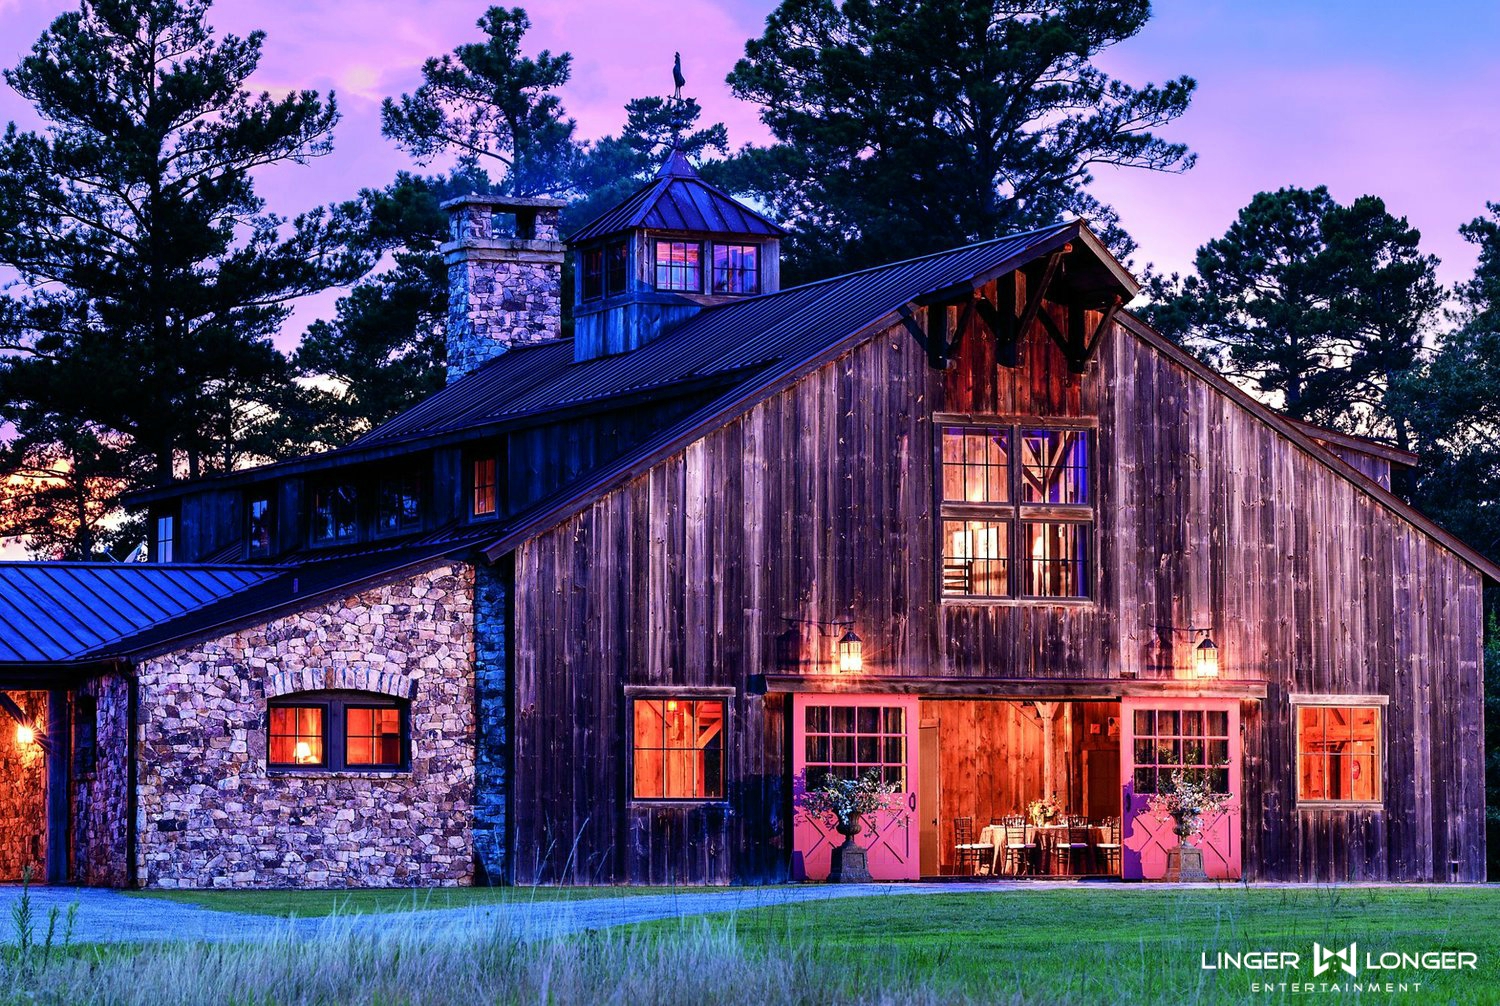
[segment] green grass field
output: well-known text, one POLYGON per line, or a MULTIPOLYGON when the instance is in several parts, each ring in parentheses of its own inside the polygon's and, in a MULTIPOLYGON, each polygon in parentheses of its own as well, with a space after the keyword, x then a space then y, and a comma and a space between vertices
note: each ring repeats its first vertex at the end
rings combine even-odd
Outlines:
MULTIPOLYGON (((522 941, 493 924, 443 933, 396 926, 368 933, 243 944, 73 948, 41 970, 24 971, 11 955, 0 954, 0 1002, 153 1004, 223 1001, 289 1004, 351 1002, 405 1003, 748 1003, 1093 1003, 1500 1002, 1500 888, 1165 888, 1058 886, 1015 891, 883 896, 802 903, 522 941), (1465 951, 1478 954, 1478 970, 1311 975, 1313 942, 1339 950, 1356 941, 1361 953, 1465 951), (1269 973, 1202 969, 1201 955, 1254 950, 1302 954, 1301 970, 1269 973), (1330 998, 1315 987, 1337 981, 1342 992, 1330 998), (1382 985, 1379 991, 1355 990, 1354 983, 1382 985), (1405 983, 1404 990, 1384 991, 1387 982, 1405 983)), ((272 911, 311 915, 329 907, 329 892, 289 892, 277 895, 193 894, 197 903, 272 911)), ((644 889, 483 891, 491 899, 552 896, 547 908, 566 913, 565 898, 630 895, 644 889)), ((417 892, 417 900, 452 899, 482 892, 417 892)), ((400 905, 364 891, 373 910, 400 911, 400 905)))

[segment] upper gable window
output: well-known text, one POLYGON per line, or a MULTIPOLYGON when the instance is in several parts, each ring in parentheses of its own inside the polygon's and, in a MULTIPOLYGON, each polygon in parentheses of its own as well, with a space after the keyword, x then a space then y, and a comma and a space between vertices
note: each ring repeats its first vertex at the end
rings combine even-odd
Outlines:
POLYGON ((754 295, 760 292, 758 246, 753 244, 717 244, 713 245, 713 294, 754 295))
POLYGON ((944 597, 1085 599, 1091 594, 1093 521, 1091 475, 1092 434, 1090 430, 992 424, 942 425, 940 429, 940 488, 942 519, 942 593, 944 597))
POLYGON ((247 507, 247 552, 251 558, 262 558, 270 555, 272 546, 272 529, 271 502, 268 497, 251 497, 247 507))
POLYGON ((681 292, 702 292, 702 246, 699 242, 659 240, 655 244, 655 285, 658 290, 681 292))
POLYGON ((314 495, 312 522, 312 539, 315 544, 353 540, 357 535, 357 498, 353 485, 341 484, 318 489, 314 495))
POLYGON ((611 296, 625 292, 628 285, 629 270, 628 266, 629 260, 628 247, 623 241, 609 244, 605 251, 605 294, 611 296))
POLYGON ((604 291, 604 250, 600 248, 593 248, 583 251, 582 256, 582 298, 586 301, 602 298, 604 291))
POLYGON ((155 558, 157 562, 170 563, 174 561, 175 527, 175 518, 171 515, 163 515, 156 518, 155 544, 155 558))
POLYGON ((473 459, 471 470, 471 492, 470 515, 474 517, 483 517, 494 516, 498 511, 498 490, 497 477, 498 465, 495 457, 482 457, 473 459))
POLYGON ((417 477, 409 475, 401 477, 382 480, 378 491, 376 532, 382 534, 392 534, 420 528, 422 523, 420 481, 417 477))

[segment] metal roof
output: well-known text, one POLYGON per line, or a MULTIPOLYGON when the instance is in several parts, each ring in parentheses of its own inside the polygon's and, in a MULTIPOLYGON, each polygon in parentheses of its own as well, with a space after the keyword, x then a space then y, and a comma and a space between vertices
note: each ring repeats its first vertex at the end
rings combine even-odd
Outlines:
POLYGON ((584 242, 629 230, 640 229, 778 237, 786 233, 783 228, 702 179, 682 152, 674 149, 653 180, 611 209, 605 211, 570 235, 569 242, 584 242))
POLYGON ((175 564, 45 562, 0 562, 0 663, 39 663, 77 660, 135 633, 207 606, 281 573, 276 568, 175 564))
POLYGON ((1087 231, 1075 221, 708 308, 630 353, 573 362, 571 341, 564 341, 508 351, 404 413, 375 428, 342 450, 347 451, 567 409, 628 395, 733 378, 789 358, 804 356, 888 315, 914 300, 1002 269, 1007 271, 1087 231))

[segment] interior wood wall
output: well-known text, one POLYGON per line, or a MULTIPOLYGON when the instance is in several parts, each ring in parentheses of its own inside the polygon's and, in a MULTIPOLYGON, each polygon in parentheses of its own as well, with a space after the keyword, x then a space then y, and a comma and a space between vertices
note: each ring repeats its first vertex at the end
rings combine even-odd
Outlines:
MULTIPOLYGON (((1151 678, 1188 676, 1193 637, 1177 629, 1211 625, 1225 677, 1268 681, 1268 699, 1245 708, 1244 863, 1251 879, 1480 879, 1484 872, 1480 577, 1476 571, 1157 346, 1118 323, 1080 378, 1036 325, 1021 343, 1019 367, 1003 367, 976 316, 946 374, 929 367, 926 347, 904 327, 877 336, 701 439, 516 551, 517 855, 521 882, 555 877, 564 861, 580 879, 647 882, 775 879, 784 870, 787 804, 781 698, 750 693, 752 676, 784 668, 777 643, 792 619, 856 618, 869 674, 880 676, 1151 678), (933 412, 1089 417, 1098 420, 1097 570, 1093 604, 937 604, 933 412), (733 811, 632 806, 626 787, 629 759, 622 690, 628 684, 732 686, 730 753, 733 811), (1389 694, 1386 809, 1378 812, 1299 812, 1294 799, 1289 693, 1389 694)), ((826 668, 826 645, 804 626, 799 651, 826 668)), ((1065 331, 1064 307, 1048 305, 1065 331)))

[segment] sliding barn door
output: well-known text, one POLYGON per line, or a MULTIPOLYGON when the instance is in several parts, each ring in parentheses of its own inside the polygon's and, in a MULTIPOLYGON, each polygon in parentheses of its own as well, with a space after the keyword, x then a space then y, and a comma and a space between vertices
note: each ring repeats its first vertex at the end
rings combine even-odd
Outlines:
POLYGON ((1171 820, 1151 813, 1150 797, 1160 789, 1169 786, 1173 771, 1184 770, 1205 774, 1217 790, 1232 795, 1223 811, 1204 817, 1204 830, 1195 843, 1204 851, 1204 867, 1211 879, 1238 879, 1241 875, 1241 748, 1238 700, 1208 699, 1149 699, 1127 698, 1123 700, 1122 754, 1123 810, 1123 874, 1126 879, 1160 880, 1165 874, 1167 851, 1178 843, 1171 820))
POLYGON ((828 773, 854 778, 872 770, 899 789, 899 809, 868 818, 856 841, 868 851, 869 870, 876 881, 918 878, 920 830, 916 818, 917 797, 918 701, 914 696, 793 695, 792 783, 795 800, 793 874, 796 879, 826 880, 832 850, 844 840, 827 820, 803 812, 800 797, 828 773))

